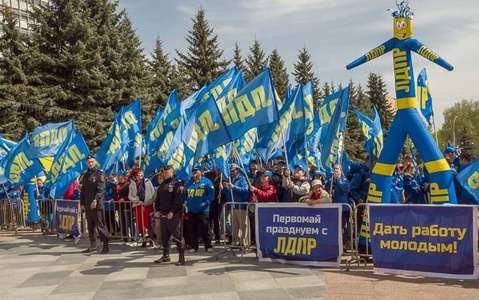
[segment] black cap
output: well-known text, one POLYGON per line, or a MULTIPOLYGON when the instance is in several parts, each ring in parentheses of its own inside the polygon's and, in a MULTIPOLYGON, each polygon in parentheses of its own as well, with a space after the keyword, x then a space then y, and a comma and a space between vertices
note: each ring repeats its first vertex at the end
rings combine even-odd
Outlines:
POLYGON ((163 172, 174 168, 173 167, 172 165, 165 165, 161 167, 160 172, 163 172))
POLYGON ((86 159, 86 160, 90 159, 94 158, 92 159, 97 159, 92 155, 91 154, 87 156, 86 159))

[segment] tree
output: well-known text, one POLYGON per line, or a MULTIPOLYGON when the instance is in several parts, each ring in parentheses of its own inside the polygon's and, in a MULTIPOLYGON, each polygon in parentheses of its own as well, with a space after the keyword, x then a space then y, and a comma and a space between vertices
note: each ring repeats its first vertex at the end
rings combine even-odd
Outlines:
POLYGON ((281 57, 277 49, 274 49, 271 54, 269 58, 269 66, 271 70, 272 75, 275 88, 280 98, 280 99, 284 99, 284 95, 287 88, 289 84, 287 69, 284 62, 281 57))
POLYGON ((367 88, 367 94, 372 105, 374 105, 376 108, 380 117, 381 123, 384 129, 389 130, 393 120, 394 116, 394 112, 390 102, 388 102, 386 97, 387 95, 386 85, 380 75, 374 73, 370 73, 368 77, 367 88))
POLYGON ((180 68, 179 69, 184 72, 190 82, 193 89, 197 89, 210 83, 226 70, 231 61, 222 59, 223 51, 218 49, 218 39, 216 35, 212 36, 213 32, 205 16, 205 10, 199 8, 198 12, 193 22, 193 28, 186 37, 188 44, 188 50, 186 54, 181 53, 178 49, 176 52, 179 58, 176 60, 180 68))
POLYGON ((298 62, 294 64, 294 70, 292 73, 295 77, 295 81, 304 85, 310 81, 312 81, 313 89, 314 92, 313 97, 314 108, 318 107, 320 104, 320 99, 323 99, 325 96, 320 89, 320 81, 318 77, 314 75, 313 68, 313 64, 311 61, 311 57, 309 53, 305 47, 299 51, 298 62))
POLYGON ((16 18, 9 8, 5 7, 3 11, 2 32, 2 37, 0 41, 0 100, 0 132, 7 138, 13 140, 20 140, 24 133, 25 127, 23 118, 27 107, 24 102, 30 97, 27 76, 25 72, 28 62, 27 37, 18 30, 16 18))
POLYGON ((253 44, 250 48, 250 53, 247 57, 245 61, 246 68, 244 69, 244 73, 245 81, 248 82, 255 78, 256 76, 260 74, 267 65, 268 58, 266 57, 266 53, 262 50, 260 42, 256 39, 253 44))
POLYGON ((359 111, 372 119, 371 105, 361 85, 355 86, 351 80, 350 85, 350 103, 347 122, 347 129, 345 137, 345 147, 350 159, 357 162, 362 162, 368 153, 364 149, 365 139, 358 119, 352 108, 355 107, 359 111))
POLYGON ((448 143, 449 142, 453 143, 455 138, 456 146, 462 148, 462 145, 469 145, 468 148, 473 148, 471 154, 479 152, 479 132, 477 129, 477 125, 479 122, 479 100, 467 100, 463 99, 461 102, 455 103, 453 107, 449 108, 444 111, 444 119, 445 121, 442 127, 438 132, 438 143, 441 149, 445 149, 448 143), (465 131, 467 134, 460 134, 465 131))
POLYGON ((242 56, 241 55, 241 51, 239 47, 239 43, 237 42, 235 42, 235 46, 234 53, 233 62, 236 67, 240 70, 244 70, 245 69, 242 56))
POLYGON ((172 76, 174 67, 169 59, 168 54, 163 53, 162 45, 162 41, 158 38, 156 41, 155 49, 154 49, 150 59, 148 60, 148 64, 153 76, 152 84, 151 89, 151 94, 156 103, 160 105, 165 105, 171 91, 176 88, 172 85, 172 76))
POLYGON ((37 21, 33 29, 32 38, 33 42, 31 55, 33 66, 29 83, 38 89, 36 104, 45 106, 44 120, 51 122, 59 122, 74 117, 76 128, 82 132, 91 148, 99 146, 112 122, 114 110, 138 98, 143 98, 144 107, 148 112, 148 95, 145 88, 149 83, 150 78, 146 70, 139 39, 132 28, 131 22, 124 12, 117 13, 118 2, 112 3, 108 0, 85 0, 71 1, 51 0, 49 6, 35 8, 33 16, 37 21))

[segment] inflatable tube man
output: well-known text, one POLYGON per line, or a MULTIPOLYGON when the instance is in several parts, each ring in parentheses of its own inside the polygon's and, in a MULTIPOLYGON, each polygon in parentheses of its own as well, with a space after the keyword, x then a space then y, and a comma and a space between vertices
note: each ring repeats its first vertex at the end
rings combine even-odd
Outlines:
POLYGON ((430 174, 430 186, 431 204, 457 203, 450 168, 418 113, 417 107, 416 93, 411 52, 415 52, 425 58, 450 71, 454 70, 453 66, 419 41, 413 38, 412 21, 413 14, 410 10, 407 1, 397 4, 398 10, 392 13, 394 37, 385 42, 346 66, 348 70, 370 61, 391 51, 392 50, 397 104, 397 113, 392 124, 383 148, 379 158, 372 171, 371 180, 368 194, 367 203, 391 203, 391 179, 398 159, 406 138, 408 134, 415 145, 425 164, 426 169, 430 174))

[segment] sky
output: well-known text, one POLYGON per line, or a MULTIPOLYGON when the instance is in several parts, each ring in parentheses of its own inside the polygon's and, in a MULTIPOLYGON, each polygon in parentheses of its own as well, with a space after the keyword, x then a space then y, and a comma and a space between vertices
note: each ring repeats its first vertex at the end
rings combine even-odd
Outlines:
MULTIPOLYGON (((388 8, 396 10, 395 0, 387 0, 219 0, 119 0, 119 8, 126 10, 140 39, 146 55, 152 53, 157 38, 161 39, 164 53, 176 58, 175 48, 183 53, 187 52, 187 43, 185 38, 192 29, 193 21, 200 7, 204 8, 212 33, 218 36, 219 48, 224 50, 224 59, 232 59, 235 42, 238 42, 243 58, 248 55, 256 38, 268 56, 276 48, 285 62, 289 75, 294 69, 293 64, 297 62, 299 51, 304 48, 310 53, 315 75, 319 77, 321 86, 326 82, 347 85, 350 80, 365 87, 370 71, 382 75, 390 96, 395 98, 392 54, 388 53, 367 63, 348 71, 346 65, 392 37, 393 30, 391 13, 388 8)), ((479 100, 479 82, 477 73, 479 69, 479 0, 410 0, 409 4, 413 13, 413 36, 454 66, 454 70, 450 72, 413 52, 413 61, 415 81, 422 68, 426 68, 428 76, 437 130, 445 123, 443 111, 461 100, 479 100)), ((447 120, 451 125, 453 120, 447 120)))

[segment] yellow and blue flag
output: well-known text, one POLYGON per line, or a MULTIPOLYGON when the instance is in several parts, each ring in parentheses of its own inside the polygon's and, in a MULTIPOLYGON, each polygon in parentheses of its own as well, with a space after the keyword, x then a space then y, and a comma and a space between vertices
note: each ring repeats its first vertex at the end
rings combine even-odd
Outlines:
POLYGON ((420 109, 422 114, 430 126, 432 124, 431 118, 434 116, 432 102, 432 98, 429 89, 427 74, 426 70, 424 67, 419 74, 417 80, 417 97, 419 101, 420 109))
POLYGON ((11 141, 7 139, 4 139, 2 135, 0 133, 0 162, 8 153, 16 144, 16 143, 11 141))
POLYGON ((374 121, 370 119, 365 115, 360 112, 353 106, 353 110, 358 118, 365 140, 364 149, 369 153, 371 157, 379 157, 383 147, 383 132, 380 121, 379 115, 375 107, 373 106, 374 121))
POLYGON ((30 138, 30 143, 29 156, 32 158, 38 158, 55 156, 62 145, 72 131, 74 127, 73 120, 69 120, 71 121, 60 123, 49 123, 43 126, 35 128, 30 138))
POLYGON ((459 182, 461 186, 471 197, 467 197, 462 194, 459 200, 470 199, 472 200, 467 203, 460 203, 463 204, 470 204, 479 205, 479 160, 477 160, 468 166, 464 169, 459 172, 456 177, 457 181, 459 182), (473 201, 476 203, 471 203, 473 201))
POLYGON ((87 169, 86 160, 90 152, 82 134, 78 132, 72 134, 72 137, 64 149, 55 156, 50 171, 47 175, 48 186, 50 187, 50 195, 55 198, 61 198, 74 180, 79 176, 87 169))
POLYGON ((43 171, 43 166, 38 158, 34 158, 30 157, 29 152, 30 145, 27 133, 22 140, 10 150, 1 162, 1 166, 3 169, 5 178, 10 182, 12 186, 16 186, 23 185, 29 182, 30 180, 43 171))
POLYGON ((246 132, 252 128, 259 127, 263 125, 275 122, 279 119, 276 97, 272 81, 270 68, 268 68, 247 84, 231 102, 227 104, 225 108, 221 113, 228 132, 231 139, 234 140, 241 138, 246 132))
POLYGON ((320 140, 321 150, 321 165, 327 170, 333 169, 335 164, 341 163, 343 148, 344 150, 344 136, 343 134, 345 130, 349 103, 349 87, 347 87, 325 98, 322 105, 320 107, 320 116, 322 127, 320 140))

